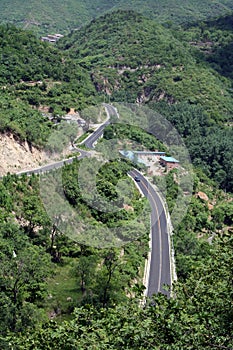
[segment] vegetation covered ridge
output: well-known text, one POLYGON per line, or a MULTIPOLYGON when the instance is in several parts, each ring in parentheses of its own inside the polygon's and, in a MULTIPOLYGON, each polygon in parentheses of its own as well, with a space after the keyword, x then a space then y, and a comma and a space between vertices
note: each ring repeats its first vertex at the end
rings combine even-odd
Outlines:
POLYGON ((13 133, 15 137, 21 140, 26 140, 30 143, 41 147, 46 141, 51 129, 51 124, 47 117, 42 116, 43 111, 49 112, 51 116, 60 116, 66 114, 71 108, 79 110, 88 105, 96 103, 95 94, 95 90, 88 72, 71 60, 62 52, 56 48, 40 41, 33 33, 19 29, 11 25, 0 26, 0 43, 1 49, 0 66, 0 87, 1 91, 0 104, 0 132, 8 132, 13 133))
POLYGON ((91 71, 91 76, 97 91, 109 94, 113 100, 122 101, 144 103, 163 100, 170 104, 183 101, 196 105, 201 105, 215 121, 229 119, 232 111, 231 81, 218 73, 205 61, 199 59, 191 52, 189 43, 175 38, 171 30, 132 11, 118 11, 94 20, 88 25, 62 39, 58 44, 58 47, 68 52, 71 57, 77 61, 79 65, 91 71))
MULTIPOLYGON (((54 47, 38 40, 33 34, 8 25, 0 27, 1 58, 0 83, 0 131, 42 148, 53 130, 53 137, 49 145, 51 151, 63 145, 65 140, 75 141, 76 129, 67 123, 62 129, 61 116, 72 109, 85 119, 99 121, 95 106, 86 111, 85 107, 103 102, 107 95, 110 101, 126 101, 148 106, 161 114, 172 123, 188 147, 194 169, 192 190, 183 192, 179 185, 179 169, 151 173, 148 168, 147 176, 166 197, 167 209, 172 212, 181 193, 190 196, 190 202, 185 216, 172 235, 178 281, 172 285, 172 298, 158 293, 141 308, 145 261, 148 257, 150 224, 149 205, 127 173, 133 166, 129 160, 116 157, 99 168, 102 158, 91 159, 91 170, 83 168, 84 160, 76 160, 60 169, 61 187, 57 184, 55 171, 43 175, 19 176, 8 174, 0 180, 0 350, 29 350, 124 349, 141 350, 218 349, 233 350, 232 336, 233 330, 232 297, 233 167, 232 150, 233 146, 232 111, 232 80, 229 50, 225 50, 232 38, 231 30, 217 22, 212 27, 201 23, 185 28, 181 27, 175 32, 172 23, 166 23, 166 28, 151 20, 131 11, 119 11, 95 20, 64 38, 54 47), (96 170, 96 191, 93 197, 88 189, 84 199, 80 168, 85 179, 96 170), (72 210, 70 225, 63 227, 66 209, 62 198, 72 210), (121 233, 115 242, 124 241, 124 246, 112 245, 113 232, 121 233), (206 38, 212 40, 212 47, 200 48, 206 38), (107 210, 114 201, 120 210, 115 211, 107 210), (80 230, 75 232, 75 218, 80 230), (226 55, 226 67, 221 55, 226 55), (98 248, 107 242, 105 249, 98 248), (45 199, 50 207, 45 208, 45 199)), ((166 145, 140 129, 126 125, 108 125, 94 151, 107 155, 109 140, 117 136, 120 148, 126 150, 139 143, 142 149, 166 150, 166 145)), ((194 0, 191 7, 208 5, 207 1, 194 0)), ((106 11, 116 2, 105 1, 106 11)), ((127 108, 116 105, 120 114, 127 108)), ((169 133, 171 141, 176 141, 174 133, 169 133)), ((153 2, 141 3, 142 9, 153 2)), ((135 114, 127 113, 128 121, 135 114)), ((211 2, 217 9, 219 2, 211 2)), ((147 171, 141 163, 140 170, 147 171)), ((136 6, 139 1, 130 1, 136 6)))
MULTIPOLYGON (((141 269, 148 250, 148 232, 141 239, 126 245, 121 249, 97 249, 73 242, 63 233, 58 231, 48 218, 38 196, 38 177, 20 178, 7 175, 0 184, 1 189, 0 236, 1 254, 0 258, 1 274, 0 304, 2 311, 0 321, 0 344, 2 349, 27 350, 34 348, 44 350, 48 349, 73 350, 77 348, 90 349, 113 349, 122 347, 141 350, 155 348, 167 350, 184 348, 210 350, 222 346, 226 349, 232 349, 232 311, 231 307, 232 295, 232 238, 228 227, 233 218, 232 202, 229 195, 214 188, 212 183, 199 171, 195 175, 194 194, 186 217, 178 228, 174 238, 177 266, 178 282, 172 287, 176 297, 168 299, 163 295, 155 295, 146 307, 142 308, 139 303, 143 289, 141 282, 141 269)), ((63 172, 67 198, 88 220, 93 209, 87 207, 80 197, 80 191, 73 178, 80 163, 75 163, 66 167, 63 172)), ((107 185, 100 184, 100 191, 106 195, 110 190, 111 196, 115 196, 111 183, 116 181, 112 165, 103 169, 99 179, 107 185)), ((169 188, 169 202, 174 200, 177 185, 174 172, 170 172, 166 178, 169 188)), ((123 175, 125 164, 118 164, 118 171, 123 175)), ((114 225, 114 217, 107 217, 111 221, 114 225)), ((128 212, 123 215, 134 215, 128 212)), ((134 194, 138 196, 135 187, 134 194)), ((100 220, 107 220, 104 216, 100 220)))
POLYGON ((189 0, 183 0, 178 2, 174 0, 168 0, 164 1, 156 0, 150 0, 146 1, 138 0, 98 0, 94 2, 91 0, 77 0, 55 1, 41 0, 39 3, 33 0, 27 3, 21 0, 12 0, 10 1, 2 0, 2 9, 0 16, 1 23, 11 23, 15 25, 23 27, 25 29, 32 29, 39 34, 45 34, 59 32, 64 34, 87 23, 91 20, 108 12, 118 9, 135 10, 143 14, 160 22, 186 23, 213 17, 229 13, 233 8, 231 0, 217 1, 206 0, 202 1, 198 0, 193 1, 189 0))

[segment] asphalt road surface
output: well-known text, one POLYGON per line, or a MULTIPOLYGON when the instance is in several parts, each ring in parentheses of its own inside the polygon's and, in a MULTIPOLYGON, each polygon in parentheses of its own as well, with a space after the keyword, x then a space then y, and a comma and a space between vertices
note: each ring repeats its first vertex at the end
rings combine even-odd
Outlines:
POLYGON ((142 192, 148 199, 150 203, 151 209, 151 255, 149 275, 147 296, 150 297, 154 294, 160 292, 169 296, 170 296, 169 288, 165 286, 171 286, 171 277, 170 254, 170 247, 169 249, 170 242, 168 230, 167 223, 166 213, 164 207, 158 194, 154 188, 140 172, 135 169, 128 174, 133 177, 131 178, 137 177, 137 184, 140 188, 142 192))
MULTIPOLYGON (((34 174, 38 174, 46 172, 60 168, 66 164, 70 164, 71 163, 76 159, 81 159, 85 157, 89 156, 89 152, 78 148, 76 149, 80 154, 80 156, 76 156, 61 160, 61 161, 54 162, 34 169, 29 170, 25 170, 17 173, 17 175, 24 175, 22 174, 30 175, 34 173, 34 174)), ((94 145, 97 140, 103 135, 104 128, 108 125, 110 124, 110 120, 111 116, 115 116, 116 114, 116 110, 113 106, 106 104, 103 105, 107 108, 109 119, 104 123, 95 131, 83 142, 85 146, 91 149, 94 149, 94 145)))
MULTIPOLYGON (((151 208, 151 257, 150 264, 147 296, 150 297, 154 294, 160 292, 170 297, 170 291, 164 286, 171 286, 170 243, 167 224, 167 220, 165 210, 160 198, 157 192, 141 173, 135 169, 129 173, 133 179, 136 175, 140 181, 137 183, 143 194, 148 198, 151 208)), ((27 174, 27 175, 44 173, 45 172, 60 168, 66 164, 70 164, 76 159, 81 159, 88 156, 90 152, 78 149, 80 156, 76 156, 56 162, 31 170, 26 170, 16 174, 18 175, 27 174)), ((109 119, 104 123, 83 142, 88 148, 93 149, 96 141, 102 136, 104 129, 110 122, 111 116, 117 115, 116 109, 113 106, 105 105, 108 111, 109 119)))
POLYGON ((34 169, 29 170, 25 170, 17 173, 16 175, 24 175, 22 174, 30 175, 34 173, 35 174, 39 174, 43 173, 60 168, 64 166, 66 164, 71 164, 74 160, 75 159, 81 159, 85 157, 89 156, 89 152, 85 151, 81 149, 77 149, 77 151, 81 154, 78 156, 74 156, 67 159, 63 159, 63 160, 51 163, 34 169))
POLYGON ((115 116, 116 114, 116 110, 113 106, 105 104, 104 105, 107 110, 109 115, 109 119, 104 123, 95 131, 84 141, 85 146, 91 149, 94 149, 94 146, 97 141, 103 134, 105 127, 110 124, 110 120, 111 116, 115 116))

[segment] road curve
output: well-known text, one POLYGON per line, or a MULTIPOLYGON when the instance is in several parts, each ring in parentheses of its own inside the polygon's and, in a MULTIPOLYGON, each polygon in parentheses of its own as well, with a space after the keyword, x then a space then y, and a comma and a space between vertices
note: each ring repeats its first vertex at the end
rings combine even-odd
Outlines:
POLYGON ((110 122, 111 116, 115 116, 117 112, 116 113, 116 109, 113 106, 105 104, 104 105, 108 114, 108 118, 106 122, 104 123, 95 131, 88 137, 86 139, 83 143, 84 143, 87 148, 94 149, 94 146, 96 142, 103 134, 105 127, 110 124, 110 122))
MULTIPOLYGON (((149 270, 149 276, 147 288, 147 297, 149 297, 160 292, 170 297, 170 293, 164 286, 166 285, 171 286, 172 281, 171 277, 170 250, 170 243, 167 220, 166 213, 162 202, 157 192, 150 183, 141 173, 134 169, 129 174, 133 179, 136 175, 141 181, 137 183, 142 192, 149 200, 151 208, 151 256, 149 270)), ((25 174, 27 175, 44 173, 52 170, 60 168, 66 164, 70 164, 76 159, 80 159, 89 156, 89 152, 81 149, 77 149, 80 153, 80 155, 49 164, 35 169, 23 171, 15 174, 19 176, 25 174)), ((93 149, 96 141, 102 136, 104 129, 110 122, 111 116, 117 116, 117 111, 113 106, 105 104, 108 115, 108 120, 104 123, 83 142, 88 148, 93 149)))
POLYGON ((171 286, 172 281, 171 277, 170 250, 170 241, 166 213, 162 202, 158 194, 154 188, 146 178, 138 171, 135 169, 128 174, 133 178, 136 176, 141 180, 137 184, 144 195, 149 201, 151 208, 151 252, 149 266, 149 275, 147 283, 147 290, 146 297, 152 297, 153 294, 162 293, 168 296, 170 296, 169 288, 164 287, 167 286, 171 286))
POLYGON ((80 154, 79 156, 75 156, 48 164, 40 167, 29 170, 26 170, 16 173, 17 176, 23 175, 40 174, 53 170, 58 169, 62 167, 66 164, 71 164, 75 159, 79 159, 79 160, 85 157, 89 156, 89 152, 85 151, 81 149, 77 149, 77 150, 80 154))
MULTIPOLYGON (((16 173, 18 176, 26 174, 27 175, 44 173, 53 170, 58 169, 62 167, 66 164, 68 164, 72 163, 75 159, 79 159, 79 160, 85 157, 89 156, 89 152, 78 148, 76 149, 80 154, 80 156, 76 156, 65 159, 55 162, 39 167, 30 170, 26 170, 16 173)), ((94 149, 94 145, 95 143, 102 135, 105 127, 110 124, 110 117, 116 115, 117 111, 116 111, 115 107, 112 106, 107 104, 103 104, 106 109, 108 114, 108 118, 100 127, 84 140, 83 144, 87 147, 91 149, 94 149)))
MULTIPOLYGON (((149 297, 160 292, 170 297, 170 291, 164 286, 171 286, 171 271, 170 242, 169 233, 166 214, 164 206, 158 194, 154 188, 142 174, 135 169, 129 173, 133 178, 137 175, 141 181, 137 183, 142 192, 149 200, 151 208, 151 255, 149 271, 149 277, 147 289, 147 297, 149 297)), ((94 148, 94 145, 98 138, 102 136, 105 126, 111 123, 109 119, 98 129, 92 134, 89 137, 85 142, 86 147, 90 148, 94 148)), ((113 106, 105 105, 110 116, 117 116, 117 111, 113 106)))

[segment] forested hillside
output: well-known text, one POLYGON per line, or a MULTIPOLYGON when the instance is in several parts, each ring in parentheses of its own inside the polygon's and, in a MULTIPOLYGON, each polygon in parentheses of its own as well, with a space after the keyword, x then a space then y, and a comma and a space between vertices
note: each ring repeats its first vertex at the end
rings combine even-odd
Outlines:
POLYGON ((12 26, 0 26, 0 44, 1 48, 0 67, 0 86, 1 90, 0 107, 0 128, 1 132, 11 132, 18 138, 29 142, 38 146, 42 146, 48 137, 51 124, 36 110, 40 107, 46 109, 54 115, 63 115, 72 108, 79 110, 90 104, 95 103, 95 90, 88 72, 69 59, 65 54, 53 47, 47 44, 42 42, 32 33, 18 29, 12 26))
MULTIPOLYGON (((27 350, 36 348, 41 350, 50 349, 113 349, 123 347, 129 349, 178 349, 187 347, 191 349, 217 349, 219 345, 230 350, 232 346, 232 311, 231 307, 232 295, 232 240, 230 228, 233 218, 232 198, 216 188, 214 184, 200 172, 196 172, 192 199, 186 216, 175 232, 174 239, 178 280, 173 287, 174 298, 167 299, 164 295, 155 295, 153 302, 149 302, 147 307, 140 307, 140 299, 143 291, 142 278, 143 267, 148 250, 148 233, 143 226, 140 238, 119 248, 96 249, 73 241, 63 232, 59 231, 47 216, 39 196, 39 179, 35 176, 18 178, 10 174, 1 181, 0 244, 1 287, 0 298, 1 313, 0 322, 0 341, 1 349, 27 350), (199 192, 205 193, 205 198, 200 197, 199 192)), ((80 165, 80 161, 63 168, 63 178, 66 198, 78 212, 82 216, 96 225, 96 230, 107 223, 112 229, 121 222, 125 226, 127 234, 132 234, 132 227, 127 223, 140 209, 142 202, 138 202, 139 194, 128 178, 128 183, 134 194, 133 201, 127 203, 137 211, 121 210, 118 215, 100 215, 83 201, 75 176, 80 165)), ((116 161, 103 167, 98 175, 100 193, 108 198, 115 198, 114 187, 119 178, 125 178, 129 164, 116 161)), ((173 172, 165 176, 168 184, 169 203, 175 200, 177 185, 173 172)))
POLYGON ((71 57, 78 61, 79 65, 92 71, 92 79, 98 91, 109 92, 115 100, 121 101, 145 103, 151 101, 159 101, 163 100, 169 103, 187 101, 191 104, 202 106, 215 121, 229 119, 232 109, 231 82, 224 78, 208 65, 194 56, 190 50, 190 45, 176 39, 170 30, 133 12, 119 11, 111 15, 105 15, 82 29, 68 36, 59 42, 59 47, 68 51, 71 57))
POLYGON ((175 23, 183 23, 192 21, 201 20, 211 17, 215 17, 227 13, 233 9, 232 1, 228 0, 220 1, 214 1, 206 0, 202 1, 198 0, 193 1, 189 0, 183 0, 178 2, 174 0, 165 0, 167 1, 153 0, 146 1, 140 0, 100 0, 96 1, 88 0, 76 0, 54 1, 43 0, 39 2, 32 0, 26 2, 22 0, 10 0, 12 1, 1 0, 1 11, 0 15, 1 23, 11 23, 15 25, 20 26, 26 29, 32 29, 39 34, 45 34, 57 32, 66 33, 87 23, 94 18, 98 17, 109 11, 120 9, 129 10, 133 10, 161 22, 171 21, 175 23))
POLYGON ((180 39, 178 40, 186 41, 199 53, 199 57, 203 60, 203 59, 210 63, 213 68, 221 74, 232 79, 233 78, 232 71, 232 59, 233 21, 233 16, 231 13, 230 15, 221 17, 214 20, 204 21, 193 24, 188 24, 178 30, 174 31, 174 35, 180 39))
MULTIPOLYGON (((232 170, 233 165, 231 156, 232 150, 232 129, 224 126, 222 122, 230 122, 232 118, 233 107, 232 90, 232 81, 229 73, 231 62, 227 54, 224 61, 213 62, 217 53, 205 55, 196 47, 191 44, 195 35, 201 40, 201 27, 195 26, 186 31, 181 28, 176 33, 171 29, 166 28, 133 12, 119 11, 111 15, 106 15, 92 22, 87 26, 69 35, 59 42, 58 46, 66 51, 80 66, 91 71, 91 76, 97 91, 110 95, 112 100, 124 102, 135 102, 148 105, 159 112, 174 123, 187 142, 192 159, 195 165, 203 167, 208 175, 216 179, 222 188, 232 191, 232 170), (229 62, 223 73, 221 67, 225 67, 224 63, 228 58, 229 62)), ((212 29, 212 36, 218 34, 216 41, 216 50, 221 46, 219 42, 225 33, 212 29)), ((232 32, 228 29, 228 36, 224 35, 225 41, 230 42, 232 32)), ((205 37, 206 29, 203 34, 205 37)))
POLYGON ((51 1, 43 0, 39 2, 32 0, 27 2, 20 0, 7 1, 3 0, 0 5, 2 5, 0 18, 2 23, 10 23, 24 28, 25 29, 32 29, 39 34, 47 34, 57 32, 67 33, 73 29, 85 24, 98 14, 100 15, 115 5, 115 1, 109 1, 103 0, 95 2, 91 0, 84 1, 80 0, 51 1))
MULTIPOLYGON (((87 118, 97 120, 96 107, 106 101, 115 105, 120 113, 128 109, 118 102, 133 102, 141 107, 146 106, 171 122, 187 146, 193 167, 193 188, 182 195, 191 197, 184 219, 175 227, 170 245, 174 246, 177 280, 169 291, 171 297, 158 293, 142 307, 144 269, 149 250, 150 215, 149 205, 127 173, 135 166, 145 173, 147 168, 118 156, 102 164, 101 152, 112 138, 117 139, 121 148, 130 148, 134 142, 144 149, 167 151, 168 145, 138 127, 117 124, 106 127, 103 137, 92 154, 90 170, 82 173, 87 178, 98 169, 95 179, 96 191, 92 199, 92 189, 87 189, 87 199, 79 178, 84 160, 76 160, 60 169, 43 175, 19 176, 7 173, 0 181, 0 350, 75 350, 79 349, 188 350, 233 350, 232 276, 233 188, 232 71, 231 46, 233 37, 231 15, 210 21, 191 23, 176 28, 171 22, 165 26, 132 11, 121 10, 103 16, 64 37, 54 46, 41 42, 33 33, 8 25, 0 26, 1 63, 0 68, 0 136, 6 134, 20 144, 26 141, 38 149, 48 150, 45 146, 52 131, 55 136, 51 141, 49 152, 67 140, 67 129, 76 137, 76 128, 71 124, 61 124, 61 117, 72 110, 87 118), (118 211, 108 211, 112 201, 117 204, 118 211), (67 215, 65 203, 72 209, 72 215, 67 215), (69 225, 62 227, 67 217, 69 225), (119 232, 120 236, 114 237, 114 232, 119 232)), ((103 11, 122 5, 122 1, 89 1, 49 2, 34 3, 15 0, 13 8, 4 1, 4 10, 0 16, 11 12, 13 23, 22 24, 15 19, 25 10, 29 17, 42 22, 42 28, 64 30, 103 11), (35 7, 40 15, 48 16, 44 23, 32 13, 35 7), (59 26, 54 19, 58 13, 61 20, 59 26), (68 21, 63 15, 67 11, 68 21)), ((182 19, 204 18, 211 7, 213 16, 223 8, 228 11, 229 2, 198 1, 182 2, 182 12, 177 2, 131 1, 131 5, 140 9, 152 17, 156 15, 162 20, 171 19, 171 11, 178 22, 182 19)), ((181 192, 179 184, 179 168, 168 171, 163 168, 159 176, 146 172, 150 180, 165 196, 167 208, 171 213, 181 192), (159 185, 167 187, 164 192, 159 185)), ((88 134, 93 132, 85 125, 88 134)), ((86 152, 88 147, 79 145, 86 152)))

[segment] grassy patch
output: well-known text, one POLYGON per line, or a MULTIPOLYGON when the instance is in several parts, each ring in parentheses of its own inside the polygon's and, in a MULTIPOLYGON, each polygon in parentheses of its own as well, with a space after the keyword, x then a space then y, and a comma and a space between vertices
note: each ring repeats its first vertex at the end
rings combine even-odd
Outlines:
POLYGON ((71 258, 65 258, 63 265, 56 265, 53 277, 48 280, 48 297, 44 306, 49 316, 49 317, 58 316, 62 318, 66 317, 80 301, 82 297, 78 287, 77 279, 72 273, 73 266, 77 259, 71 258))
POLYGON ((75 140, 76 144, 78 144, 84 140, 92 133, 93 133, 93 130, 91 129, 87 131, 77 139, 75 140))

